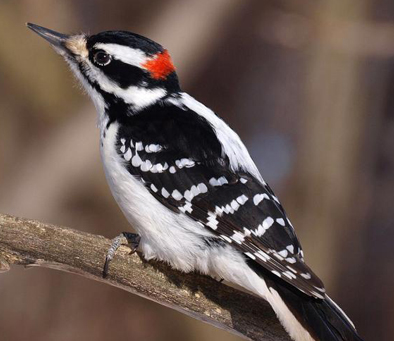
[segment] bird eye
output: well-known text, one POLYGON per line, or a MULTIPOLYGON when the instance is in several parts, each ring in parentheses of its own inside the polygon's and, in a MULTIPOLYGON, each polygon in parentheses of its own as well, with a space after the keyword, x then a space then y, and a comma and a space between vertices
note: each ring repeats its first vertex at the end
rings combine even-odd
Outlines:
POLYGON ((103 51, 97 51, 94 55, 94 62, 99 65, 102 66, 108 65, 111 61, 111 55, 103 51))

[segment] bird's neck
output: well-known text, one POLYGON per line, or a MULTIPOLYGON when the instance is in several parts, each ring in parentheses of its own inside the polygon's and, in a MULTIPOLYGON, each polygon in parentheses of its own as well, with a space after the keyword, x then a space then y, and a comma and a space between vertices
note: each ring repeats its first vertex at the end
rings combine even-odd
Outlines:
POLYGON ((128 124, 129 119, 138 115, 141 115, 154 106, 158 108, 162 106, 157 105, 162 102, 163 106, 167 99, 179 97, 179 92, 168 92, 162 88, 158 88, 148 89, 135 87, 126 89, 126 93, 121 97, 101 91, 98 97, 93 99, 98 115, 98 126, 102 133, 114 122, 118 122, 122 124, 128 124))

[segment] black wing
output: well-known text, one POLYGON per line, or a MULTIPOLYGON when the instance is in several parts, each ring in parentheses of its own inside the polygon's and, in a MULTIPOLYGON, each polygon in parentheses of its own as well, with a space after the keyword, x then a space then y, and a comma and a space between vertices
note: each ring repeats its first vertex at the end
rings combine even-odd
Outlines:
POLYGON ((226 157, 222 155, 221 146, 210 125, 194 112, 172 107, 151 110, 150 114, 132 118, 127 123, 122 125, 118 133, 118 153, 123 156, 128 171, 142 181, 157 200, 170 209, 180 214, 186 214, 215 233, 222 239, 244 253, 248 257, 266 268, 276 275, 310 296, 323 298, 325 290, 321 281, 304 262, 301 247, 283 208, 268 185, 245 172, 233 172, 226 157))

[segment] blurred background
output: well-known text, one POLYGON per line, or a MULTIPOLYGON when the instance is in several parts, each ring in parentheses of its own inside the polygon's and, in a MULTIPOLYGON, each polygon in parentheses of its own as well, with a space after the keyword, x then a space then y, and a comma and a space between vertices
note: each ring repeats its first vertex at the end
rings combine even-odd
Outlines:
MULTIPOLYGON (((24 27, 28 21, 65 33, 96 32, 111 29, 129 30, 149 37, 165 45, 171 53, 184 89, 224 117, 243 139, 267 182, 271 184, 287 211, 298 233, 308 262, 325 283, 329 293, 350 316, 365 340, 394 340, 394 66, 394 2, 390 0, 292 0, 217 0, 117 1, 91 0, 77 1, 24 0, 16 1, 0 0, 0 212, 67 226, 112 238, 130 227, 113 200, 106 183, 99 157, 95 110, 88 98, 84 96, 63 60, 52 51, 48 44, 24 27)), ((0 276, 0 339, 5 341, 96 340, 195 341, 199 340, 234 341, 240 339, 178 313, 104 284, 47 269, 25 270, 15 266, 11 271, 0 276)))

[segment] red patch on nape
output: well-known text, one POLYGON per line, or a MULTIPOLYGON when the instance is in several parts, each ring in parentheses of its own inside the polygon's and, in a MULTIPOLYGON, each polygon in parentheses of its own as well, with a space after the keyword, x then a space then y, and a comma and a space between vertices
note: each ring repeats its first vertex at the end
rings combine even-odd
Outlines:
POLYGON ((154 57, 143 64, 142 66, 150 72, 152 78, 160 80, 165 80, 169 74, 170 74, 176 70, 172 62, 169 54, 167 50, 162 51, 164 52, 157 53, 154 57))

